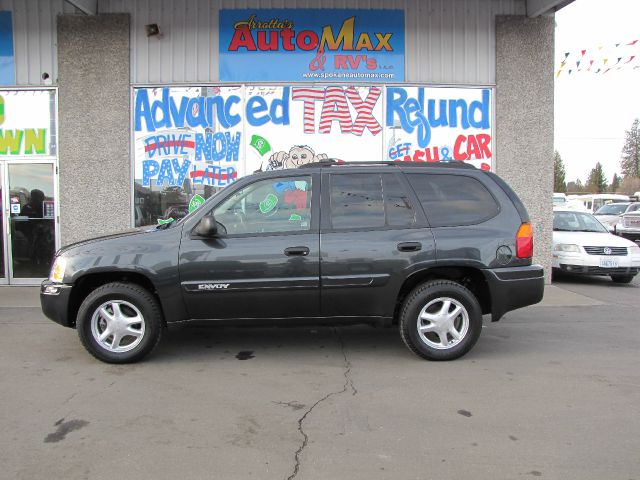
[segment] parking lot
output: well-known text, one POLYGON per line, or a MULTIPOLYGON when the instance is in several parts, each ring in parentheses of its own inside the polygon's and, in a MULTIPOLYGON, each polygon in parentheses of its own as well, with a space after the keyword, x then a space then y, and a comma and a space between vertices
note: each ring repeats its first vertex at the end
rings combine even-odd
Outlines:
POLYGON ((640 280, 624 286, 594 277, 587 279, 560 279, 547 289, 543 304, 513 312, 497 323, 487 323, 476 347, 462 359, 446 363, 425 362, 412 355, 402 343, 396 329, 377 329, 365 326, 333 328, 173 328, 147 362, 117 367, 99 362, 85 352, 74 332, 48 321, 40 314, 36 289, 15 287, 0 288, 0 429, 0 477, 24 479, 190 478, 243 479, 502 479, 538 477, 556 479, 640 479, 640 280))

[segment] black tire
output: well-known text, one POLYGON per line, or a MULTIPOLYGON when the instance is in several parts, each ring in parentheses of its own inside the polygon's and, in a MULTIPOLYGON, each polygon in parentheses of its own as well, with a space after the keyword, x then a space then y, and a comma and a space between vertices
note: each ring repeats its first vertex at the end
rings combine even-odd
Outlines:
POLYGON ((611 278, 613 282, 626 284, 630 283, 633 279, 635 275, 610 275, 611 278))
POLYGON ((78 312, 76 326, 80 340, 86 350, 96 358, 104 362, 120 364, 137 362, 150 353, 159 342, 162 335, 163 326, 161 310, 157 299, 147 290, 140 286, 128 283, 115 282, 101 286, 89 294, 82 303, 78 312), (113 328, 123 328, 124 323, 130 322, 131 331, 139 333, 132 335, 123 335, 113 349, 113 344, 116 340, 115 335, 107 335, 104 340, 105 344, 100 341, 99 335, 107 333, 109 321, 113 322, 113 328), (111 339, 112 346, 107 345, 111 339))
POLYGON ((452 360, 460 357, 467 353, 476 343, 482 330, 482 311, 477 299, 468 289, 455 282, 442 280, 436 280, 418 286, 406 297, 401 311, 399 324, 401 336, 404 342, 411 351, 420 357, 430 360, 452 360), (419 333, 419 327, 428 328, 437 323, 420 319, 423 309, 430 307, 423 313, 436 316, 431 309, 441 307, 438 313, 442 313, 446 300, 451 300, 453 308, 448 309, 448 317, 453 318, 452 325, 460 337, 459 339, 454 338, 451 333, 443 333, 450 346, 443 345, 443 338, 435 332, 427 332, 419 333), (459 306, 460 310, 453 319, 454 312, 459 306))

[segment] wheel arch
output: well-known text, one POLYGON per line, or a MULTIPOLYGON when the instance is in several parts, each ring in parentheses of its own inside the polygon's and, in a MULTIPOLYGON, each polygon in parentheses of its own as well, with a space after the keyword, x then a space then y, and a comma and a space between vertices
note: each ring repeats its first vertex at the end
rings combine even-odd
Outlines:
POLYGON ((163 305, 156 288, 150 278, 143 274, 138 272, 133 272, 122 271, 118 272, 102 272, 88 273, 76 279, 70 296, 68 313, 71 325, 75 327, 76 319, 80 306, 86 297, 94 290, 105 284, 116 282, 131 283, 146 289, 154 296, 158 303, 162 316, 162 322, 166 325, 165 315, 163 305))
POLYGON ((447 280, 455 282, 463 286, 472 292, 477 299, 481 307, 483 315, 491 313, 491 296, 489 286, 484 275, 480 269, 466 266, 442 266, 423 269, 414 272, 405 279, 397 295, 394 316, 394 322, 398 321, 399 316, 404 300, 415 287, 426 282, 436 280, 447 280))

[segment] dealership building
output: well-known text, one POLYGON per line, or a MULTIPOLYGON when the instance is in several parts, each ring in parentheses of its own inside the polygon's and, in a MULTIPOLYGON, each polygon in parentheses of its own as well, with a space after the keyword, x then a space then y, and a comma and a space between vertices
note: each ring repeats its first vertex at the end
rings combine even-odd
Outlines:
POLYGON ((55 249, 87 238, 179 218, 202 201, 234 181, 257 170, 285 168, 328 158, 350 161, 463 161, 500 175, 513 187, 528 208, 535 230, 535 260, 550 272, 551 254, 553 166, 554 12, 571 2, 566 0, 299 0, 295 1, 171 0, 0 0, 0 285, 37 284, 46 276, 55 249))

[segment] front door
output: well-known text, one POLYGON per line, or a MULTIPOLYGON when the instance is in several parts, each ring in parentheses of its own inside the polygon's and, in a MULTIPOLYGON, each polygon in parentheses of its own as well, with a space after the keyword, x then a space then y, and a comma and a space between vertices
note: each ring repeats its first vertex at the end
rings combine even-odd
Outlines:
POLYGON ((0 164, 0 187, 2 191, 2 241, 3 245, 2 278, 12 284, 34 284, 47 277, 56 248, 56 208, 55 169, 54 162, 7 161, 0 164))
POLYGON ((190 317, 196 319, 239 319, 309 317, 318 316, 320 307, 319 274, 319 222, 317 205, 319 188, 317 175, 297 174, 288 176, 258 180, 234 193, 212 210, 218 223, 219 235, 214 238, 202 238, 189 231, 184 231, 180 249, 180 275, 184 298, 190 317))

